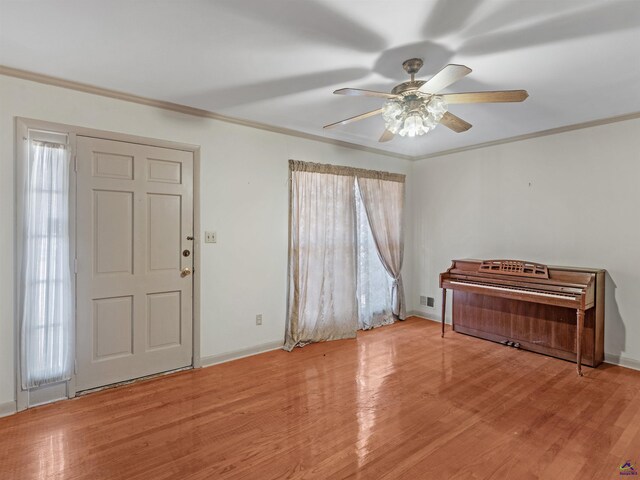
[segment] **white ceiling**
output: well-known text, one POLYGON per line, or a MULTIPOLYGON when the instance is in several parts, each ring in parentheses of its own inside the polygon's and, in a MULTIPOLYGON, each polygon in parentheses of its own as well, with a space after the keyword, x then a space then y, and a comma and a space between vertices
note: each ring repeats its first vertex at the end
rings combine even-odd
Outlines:
POLYGON ((640 111, 640 0, 186 0, 180 1, 158 0, 0 0, 0 64, 84 83, 213 111, 221 114, 382 149, 400 154, 418 156, 572 124, 640 111), (383 120, 378 116, 325 132, 323 125, 380 107, 382 99, 331 95, 334 89, 347 86, 387 91, 407 78, 400 64, 407 58, 422 57, 426 63, 418 77, 424 80, 448 63, 467 64, 474 72, 446 91, 527 89, 531 97, 521 104, 451 105, 450 111, 475 125, 469 132, 457 134, 442 126, 421 138, 397 138, 386 144, 376 142, 383 130, 383 120))

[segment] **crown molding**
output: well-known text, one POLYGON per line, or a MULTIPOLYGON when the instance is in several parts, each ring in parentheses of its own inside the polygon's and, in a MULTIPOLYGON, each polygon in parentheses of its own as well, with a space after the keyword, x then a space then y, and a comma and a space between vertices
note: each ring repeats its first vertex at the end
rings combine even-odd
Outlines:
POLYGON ((0 65, 0 75, 8 76, 96 95, 167 110, 194 116, 208 118, 224 122, 286 135, 329 144, 336 146, 407 160, 415 160, 414 156, 401 154, 340 140, 330 138, 286 128, 224 115, 206 110, 175 103, 145 97, 51 76, 0 65))
POLYGON ((413 161, 418 161, 457 153, 510 143, 552 135, 587 128, 640 118, 640 112, 633 113, 616 116, 575 124, 563 126, 531 133, 488 142, 481 143, 453 149, 437 152, 425 155, 412 157, 413 161))
POLYGON ((139 104, 163 109, 193 116, 208 118, 224 122, 286 135, 380 155, 406 160, 418 161, 473 150, 551 135, 623 121, 640 118, 640 112, 637 112, 554 128, 507 138, 432 153, 424 155, 406 155, 313 134, 224 115, 202 109, 122 92, 33 72, 0 65, 0 74, 35 82, 139 104))

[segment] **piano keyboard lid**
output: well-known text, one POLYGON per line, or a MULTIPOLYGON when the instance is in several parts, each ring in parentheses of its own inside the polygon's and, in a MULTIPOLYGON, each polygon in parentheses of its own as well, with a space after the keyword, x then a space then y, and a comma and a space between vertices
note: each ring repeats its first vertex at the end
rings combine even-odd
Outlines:
POLYGON ((467 285, 472 287, 489 289, 502 291, 513 292, 535 295, 539 295, 557 298, 566 298, 573 299, 579 296, 584 292, 580 289, 575 289, 563 288, 559 291, 550 289, 546 290, 539 288, 529 288, 521 286, 504 285, 464 280, 450 280, 449 283, 456 285, 467 285))

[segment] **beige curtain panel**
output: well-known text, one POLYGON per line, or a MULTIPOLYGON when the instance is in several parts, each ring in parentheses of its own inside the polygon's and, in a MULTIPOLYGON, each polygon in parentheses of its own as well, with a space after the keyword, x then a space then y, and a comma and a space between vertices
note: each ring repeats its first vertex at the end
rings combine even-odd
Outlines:
POLYGON ((393 312, 401 321, 406 315, 404 292, 401 272, 404 251, 403 234, 404 182, 389 181, 378 178, 368 178, 358 177, 357 181, 371 230, 380 259, 387 272, 393 279, 393 289, 392 298, 393 312))
POLYGON ((394 310, 400 318, 404 318, 404 299, 400 271, 402 264, 402 215, 405 175, 290 160, 290 175, 289 301, 285 349, 289 350, 313 342, 355 337, 358 325, 356 258, 355 180, 371 182, 364 185, 368 192, 362 194, 378 253, 387 271, 394 281, 394 310), (384 213, 374 212, 383 207, 384 213), (391 215, 399 215, 393 220, 391 215))
POLYGON ((338 174, 310 172, 302 169, 291 171, 290 214, 289 304, 288 325, 284 348, 289 351, 298 346, 313 342, 355 337, 358 319, 356 297, 356 269, 354 191, 353 177, 338 174))

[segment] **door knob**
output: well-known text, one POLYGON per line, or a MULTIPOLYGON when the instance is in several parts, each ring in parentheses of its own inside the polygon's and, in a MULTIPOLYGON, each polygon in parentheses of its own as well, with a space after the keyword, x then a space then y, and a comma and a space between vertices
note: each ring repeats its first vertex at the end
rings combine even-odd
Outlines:
POLYGON ((181 270, 181 277, 185 277, 191 274, 192 272, 190 268, 188 267, 186 267, 181 270))

